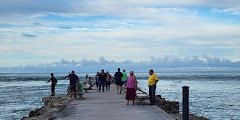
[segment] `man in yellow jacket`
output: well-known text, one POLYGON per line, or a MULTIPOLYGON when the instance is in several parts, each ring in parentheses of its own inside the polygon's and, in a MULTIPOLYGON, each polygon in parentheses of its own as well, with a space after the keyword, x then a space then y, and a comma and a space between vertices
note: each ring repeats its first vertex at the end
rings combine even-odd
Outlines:
POLYGON ((157 76, 155 75, 153 70, 151 70, 153 69, 149 70, 149 74, 150 74, 148 81, 149 90, 150 104, 151 105, 155 105, 155 96, 156 84, 158 81, 159 80, 157 76))

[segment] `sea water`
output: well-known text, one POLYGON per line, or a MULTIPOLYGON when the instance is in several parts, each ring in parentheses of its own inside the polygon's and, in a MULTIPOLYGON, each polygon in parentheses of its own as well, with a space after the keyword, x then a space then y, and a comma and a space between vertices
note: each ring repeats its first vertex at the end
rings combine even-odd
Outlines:
MULTIPOLYGON (((164 98, 168 100, 180 102, 180 111, 181 113, 182 90, 182 86, 189 86, 189 91, 190 113, 195 114, 199 116, 204 116, 213 120, 230 119, 240 119, 240 72, 162 72, 155 74, 159 77, 159 81, 157 85, 156 94, 160 94, 164 98)), ((51 94, 50 87, 51 83, 46 83, 46 81, 50 79, 50 73, 0 73, 0 119, 7 120, 11 120, 20 119, 25 116, 29 116, 28 115, 30 111, 40 107, 43 105, 42 98, 51 94)), ((56 87, 56 94, 66 94, 66 90, 69 83, 68 79, 64 80, 60 77, 68 75, 63 73, 58 73, 54 75, 58 80, 56 87)), ((135 73, 138 81, 138 86, 144 91, 148 92, 148 73, 135 73)), ((85 74, 77 74, 81 80, 85 80, 85 74)), ((90 77, 94 77, 94 74, 89 74, 90 77)))

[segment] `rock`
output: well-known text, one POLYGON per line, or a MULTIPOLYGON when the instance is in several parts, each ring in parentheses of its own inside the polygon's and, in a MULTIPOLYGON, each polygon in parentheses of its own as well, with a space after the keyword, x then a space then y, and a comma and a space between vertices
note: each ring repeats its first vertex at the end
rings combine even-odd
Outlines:
POLYGON ((175 109, 173 109, 168 113, 173 114, 179 114, 179 110, 175 109))
POLYGON ((38 114, 41 109, 35 109, 37 110, 30 111, 29 116, 30 117, 38 116, 38 114))
POLYGON ((29 116, 30 117, 23 117, 22 120, 41 120, 46 119, 46 120, 50 118, 53 114, 64 106, 64 104, 70 100, 70 98, 69 98, 65 95, 57 95, 59 96, 54 96, 44 97, 42 100, 44 104, 44 106, 42 106, 42 107, 32 111, 30 111, 29 116))
POLYGON ((169 102, 169 103, 171 106, 172 107, 177 110, 179 110, 179 102, 169 102))
POLYGON ((171 110, 171 106, 168 104, 166 104, 163 108, 163 110, 167 112, 168 114, 171 110))
POLYGON ((189 117, 190 120, 210 120, 206 118, 201 116, 200 117, 192 114, 190 114, 189 117))

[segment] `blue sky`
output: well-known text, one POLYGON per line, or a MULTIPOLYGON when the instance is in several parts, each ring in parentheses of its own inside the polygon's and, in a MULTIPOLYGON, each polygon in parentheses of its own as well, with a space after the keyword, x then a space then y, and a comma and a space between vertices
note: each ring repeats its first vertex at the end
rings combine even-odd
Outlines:
POLYGON ((150 61, 151 56, 160 59, 169 56, 180 58, 184 58, 196 56, 200 59, 205 59, 204 56, 208 56, 212 58, 227 59, 233 62, 240 61, 240 2, 237 0, 203 0, 199 1, 193 0, 180 0, 176 1, 164 0, 130 0, 56 0, 43 0, 39 1, 31 0, 12 0, 10 1, 0 1, 0 67, 11 67, 23 65, 25 66, 29 65, 50 64, 55 62, 59 62, 63 59, 70 61, 80 61, 84 59, 97 61, 103 56, 106 60, 119 62, 129 60, 136 62, 145 61, 150 61))

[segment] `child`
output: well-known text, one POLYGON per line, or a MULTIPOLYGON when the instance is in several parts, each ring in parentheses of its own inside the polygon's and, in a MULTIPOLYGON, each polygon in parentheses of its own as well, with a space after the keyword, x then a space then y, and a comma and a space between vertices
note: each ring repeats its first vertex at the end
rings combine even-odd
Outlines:
POLYGON ((51 80, 52 85, 51 83, 51 88, 52 96, 55 96, 55 86, 57 83, 57 79, 55 78, 53 73, 51 73, 51 78, 46 82, 50 82, 51 80))

